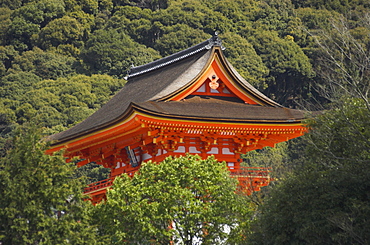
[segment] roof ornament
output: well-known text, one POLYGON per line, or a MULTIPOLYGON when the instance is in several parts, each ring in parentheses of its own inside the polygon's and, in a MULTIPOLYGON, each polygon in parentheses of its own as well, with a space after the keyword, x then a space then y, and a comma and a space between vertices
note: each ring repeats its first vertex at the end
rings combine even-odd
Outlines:
POLYGON ((212 47, 217 46, 221 48, 221 50, 225 50, 225 47, 222 46, 222 40, 218 37, 218 33, 216 31, 214 35, 214 36, 207 40, 194 46, 171 55, 140 66, 132 67, 129 71, 128 78, 136 76, 165 66, 186 58, 190 56, 200 52, 204 50, 210 50, 212 47))
POLYGON ((127 70, 127 74, 124 78, 125 80, 129 80, 128 79, 130 76, 131 70, 135 68, 135 66, 132 62, 130 66, 127 70))
POLYGON ((213 37, 208 40, 209 42, 209 43, 206 47, 206 49, 210 49, 214 46, 218 46, 221 47, 222 51, 223 50, 227 49, 223 46, 222 45, 222 41, 220 37, 219 39, 218 33, 216 30, 213 36, 213 37))

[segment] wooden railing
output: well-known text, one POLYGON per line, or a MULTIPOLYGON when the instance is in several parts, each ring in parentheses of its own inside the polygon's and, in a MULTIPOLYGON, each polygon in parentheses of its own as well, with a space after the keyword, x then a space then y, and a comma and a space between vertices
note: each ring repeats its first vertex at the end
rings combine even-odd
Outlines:
MULTIPOLYGON (((260 186, 266 186, 270 182, 269 169, 261 167, 229 167, 231 177, 238 178, 239 182, 243 187, 250 188, 256 185, 258 191, 260 186)), ((85 188, 84 193, 87 194, 93 195, 98 192, 104 191, 108 188, 112 186, 114 181, 115 177, 110 178, 106 179, 96 182, 89 184, 89 186, 85 188)))
POLYGON ((247 195, 251 195, 254 192, 260 191, 261 187, 268 186, 271 181, 274 180, 270 177, 269 172, 271 171, 267 168, 259 167, 239 167, 241 168, 232 169, 234 168, 229 168, 229 169, 231 173, 231 177, 236 178, 237 178, 239 182, 239 186, 238 190, 247 195))
POLYGON ((232 177, 238 177, 236 176, 245 177, 269 177, 269 172, 270 172, 269 168, 259 167, 242 167, 244 166, 236 168, 237 167, 228 167, 232 177))
POLYGON ((113 180, 114 182, 115 177, 110 178, 106 179, 100 181, 89 184, 84 190, 84 193, 87 194, 96 192, 107 189, 109 187, 113 185, 113 180))

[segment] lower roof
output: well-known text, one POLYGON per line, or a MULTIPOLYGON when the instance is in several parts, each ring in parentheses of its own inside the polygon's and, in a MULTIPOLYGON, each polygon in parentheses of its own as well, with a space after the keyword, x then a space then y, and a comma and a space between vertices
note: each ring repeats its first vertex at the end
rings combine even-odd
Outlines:
POLYGON ((201 120, 232 121, 236 122, 241 121, 245 123, 256 121, 257 122, 289 122, 300 122, 305 118, 303 111, 279 107, 275 107, 247 104, 234 98, 210 96, 193 96, 189 98, 181 101, 174 101, 160 102, 150 101, 138 103, 133 103, 136 110, 144 110, 145 112, 168 117, 189 118, 201 120))

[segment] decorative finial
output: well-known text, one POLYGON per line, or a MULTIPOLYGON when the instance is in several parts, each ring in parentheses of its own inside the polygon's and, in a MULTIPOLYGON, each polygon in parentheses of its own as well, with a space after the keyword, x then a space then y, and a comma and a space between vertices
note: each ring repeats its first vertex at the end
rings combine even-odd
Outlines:
POLYGON ((211 49, 213 46, 217 46, 221 47, 222 50, 225 50, 225 47, 222 46, 222 40, 219 38, 218 33, 219 32, 215 31, 214 36, 207 41, 209 42, 208 45, 206 47, 207 49, 211 49))
POLYGON ((215 31, 214 36, 210 39, 209 40, 209 44, 207 45, 207 49, 209 49, 213 46, 217 46, 221 47, 222 50, 225 50, 225 47, 222 46, 222 40, 219 38, 218 33, 219 32, 215 31))

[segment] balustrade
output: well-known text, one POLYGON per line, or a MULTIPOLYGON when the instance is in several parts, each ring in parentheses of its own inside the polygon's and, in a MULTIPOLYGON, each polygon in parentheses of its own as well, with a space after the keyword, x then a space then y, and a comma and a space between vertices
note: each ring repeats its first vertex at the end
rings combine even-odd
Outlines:
MULTIPOLYGON (((267 186, 271 179, 269 175, 269 169, 261 167, 246 167, 240 166, 242 167, 229 167, 231 177, 238 178, 241 187, 246 188, 247 195, 251 194, 251 192, 259 190, 263 186, 267 186)), ((89 184, 89 186, 85 188, 84 193, 93 196, 97 193, 106 192, 106 189, 112 186, 116 176, 110 178, 89 184)), ((132 177, 135 171, 131 171, 133 172, 127 173, 132 177)))

